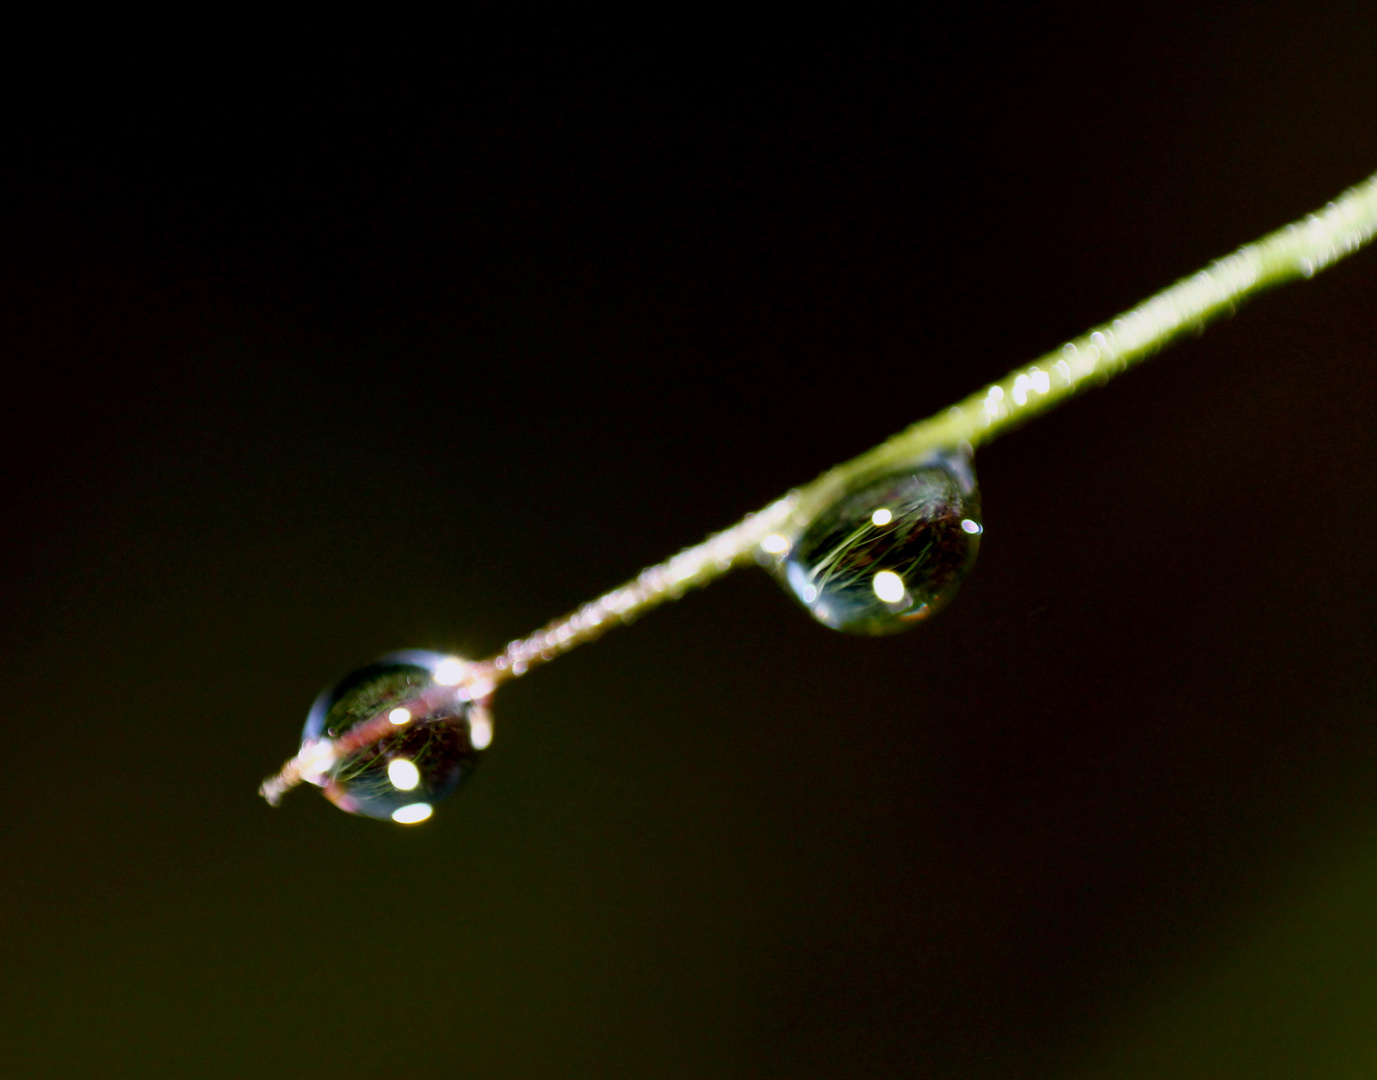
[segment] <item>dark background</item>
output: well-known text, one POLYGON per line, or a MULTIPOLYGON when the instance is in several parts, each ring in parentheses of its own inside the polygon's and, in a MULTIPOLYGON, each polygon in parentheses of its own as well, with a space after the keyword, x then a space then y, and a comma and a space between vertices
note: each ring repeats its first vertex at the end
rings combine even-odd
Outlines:
POLYGON ((853 640, 812 625, 762 573, 744 571, 500 692, 496 740, 475 780, 423 826, 405 829, 344 816, 308 789, 271 812, 253 790, 291 751, 314 693, 352 666, 405 645, 482 655, 1238 245, 1313 209, 1377 168, 1377 8, 1149 5, 1128 13, 1046 4, 978 5, 908 26, 848 20, 763 34, 707 21, 624 45, 596 32, 533 43, 532 28, 366 29, 330 40, 258 32, 162 47, 128 28, 42 53, 10 77, 0 174, 5 745, 0 1040, 7 1071, 27 1077, 1342 1077, 1377 1066, 1377 431, 1377 251, 1288 289, 981 452, 986 543, 962 598, 937 620, 895 640, 853 640))

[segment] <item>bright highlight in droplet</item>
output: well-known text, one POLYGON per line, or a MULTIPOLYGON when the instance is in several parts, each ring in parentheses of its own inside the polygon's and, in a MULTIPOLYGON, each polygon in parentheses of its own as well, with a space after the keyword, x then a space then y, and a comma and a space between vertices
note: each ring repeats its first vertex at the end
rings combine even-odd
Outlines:
POLYGON ((470 742, 475 750, 484 750, 491 744, 493 733, 493 727, 490 719, 483 715, 473 715, 470 720, 470 742))
POLYGON ((448 657, 436 665, 433 674, 434 681, 440 685, 450 686, 457 685, 463 678, 468 666, 464 661, 454 657, 448 657))
POLYGON ((902 579, 895 573, 891 571, 880 571, 874 575, 872 586, 876 595, 883 601, 887 603, 897 603, 904 598, 906 590, 902 579))
POLYGON ((765 537, 760 544, 762 550, 769 554, 777 555, 785 553, 789 547, 789 542, 784 536, 777 534, 772 534, 765 537))
POLYGON ((889 524, 893 519, 893 514, 888 508, 881 508, 874 511, 871 517, 872 524, 876 526, 883 526, 889 524))
POLYGON ((403 824, 412 824, 424 821, 431 817, 433 810, 430 804, 422 802, 400 807, 390 815, 395 822, 403 824))
POLYGON ((981 525, 972 519, 963 519, 961 523, 961 528, 967 533, 972 535, 979 534, 982 530, 981 525))
POLYGON ((407 724, 413 717, 407 708, 399 707, 392 710, 388 715, 390 721, 395 725, 401 726, 407 724))
POLYGON ((304 744, 297 758, 302 778, 310 783, 323 787, 331 770, 335 765, 337 758, 334 746, 329 738, 317 738, 304 744))
POLYGON ((404 758, 397 758, 388 763, 388 777, 393 786, 399 790, 409 791, 415 789, 420 784, 420 775, 419 771, 413 762, 404 758))

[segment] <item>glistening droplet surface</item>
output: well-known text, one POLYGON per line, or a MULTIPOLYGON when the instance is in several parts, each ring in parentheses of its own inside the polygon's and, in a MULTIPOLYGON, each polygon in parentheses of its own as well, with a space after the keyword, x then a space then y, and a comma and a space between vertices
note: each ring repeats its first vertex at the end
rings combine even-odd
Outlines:
POLYGON ((467 700, 449 669, 456 661, 437 653, 415 650, 390 655, 351 673, 317 699, 303 728, 303 748, 328 739, 339 752, 323 759, 321 772, 310 777, 337 806, 351 813, 413 825, 428 818, 433 804, 451 793, 470 775, 479 757, 475 742, 484 747, 491 736, 491 721, 484 706, 467 700))
POLYGON ((858 634, 882 635, 898 632, 931 615, 951 599, 975 560, 981 532, 979 498, 969 452, 955 451, 934 455, 909 467, 864 477, 817 514, 791 543, 778 568, 789 588, 817 620, 832 628, 858 634))

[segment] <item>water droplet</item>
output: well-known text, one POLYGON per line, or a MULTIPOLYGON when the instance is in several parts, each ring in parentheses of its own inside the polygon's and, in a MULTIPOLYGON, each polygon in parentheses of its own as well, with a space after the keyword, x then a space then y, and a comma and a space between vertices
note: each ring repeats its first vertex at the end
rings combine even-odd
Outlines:
POLYGON ((958 451, 933 455, 907 468, 867 476, 817 513, 790 545, 788 554, 776 564, 789 588, 821 623, 842 631, 876 635, 894 633, 923 620, 950 600, 974 561, 981 533, 979 499, 969 453, 958 451))
POLYGON ((475 768, 479 749, 491 740, 491 720, 484 705, 468 701, 461 688, 446 680, 455 661, 439 654, 418 650, 393 654, 351 673, 317 699, 303 729, 303 746, 330 739, 339 750, 318 775, 310 777, 338 807, 352 813, 410 824, 429 818, 431 805, 457 788, 475 768), (375 734, 358 747, 349 741, 366 733, 375 734))

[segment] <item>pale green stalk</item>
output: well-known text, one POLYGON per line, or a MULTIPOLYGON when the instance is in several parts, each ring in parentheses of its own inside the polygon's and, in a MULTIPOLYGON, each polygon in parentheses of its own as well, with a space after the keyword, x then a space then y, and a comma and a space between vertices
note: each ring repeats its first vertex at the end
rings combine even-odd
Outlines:
POLYGON ((1308 278, 1365 245, 1377 230, 1377 179, 1376 175, 1345 192, 1319 211, 1243 247, 1147 299, 1134 308, 1008 375, 937 415, 916 424, 869 451, 829 471, 802 491, 806 502, 811 502, 814 491, 846 483, 855 476, 920 457, 928 451, 965 444, 976 447, 1063 401, 1091 383, 1100 384, 1161 349, 1183 333, 1198 332, 1216 316, 1232 313, 1240 302, 1265 289, 1299 278, 1308 278))
POLYGON ((1377 178, 1376 174, 1316 212, 1214 262, 1099 327, 1022 367, 951 407, 907 429, 865 453, 834 468, 724 532, 686 550, 508 648, 479 667, 495 684, 595 637, 610 626, 627 621, 690 588, 705 585, 738 564, 757 558, 763 542, 765 555, 778 555, 802 525, 859 477, 917 460, 932 452, 966 445, 975 447, 1067 399, 1088 385, 1101 383, 1151 355, 1183 333, 1195 331, 1255 293, 1297 278, 1307 278, 1360 248, 1377 232, 1377 178))
MULTIPOLYGON (((692 588, 702 586, 748 560, 777 561, 816 513, 861 477, 914 462, 934 452, 979 445, 1055 405, 1092 383, 1101 383, 1162 348, 1181 333, 1195 331, 1257 292, 1299 277, 1309 277, 1366 244, 1377 230, 1377 179, 1375 175, 1307 217, 1242 248, 1160 292, 1124 314, 1024 366, 946 410, 916 424, 869 451, 834 468, 730 528, 642 572, 635 579, 599 597, 485 661, 464 665, 464 674, 456 677, 456 692, 474 701, 484 701, 496 686, 692 588)), ((263 785, 263 794, 273 802, 313 769, 316 757, 334 747, 309 746, 263 785)))

